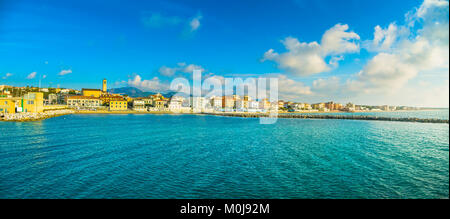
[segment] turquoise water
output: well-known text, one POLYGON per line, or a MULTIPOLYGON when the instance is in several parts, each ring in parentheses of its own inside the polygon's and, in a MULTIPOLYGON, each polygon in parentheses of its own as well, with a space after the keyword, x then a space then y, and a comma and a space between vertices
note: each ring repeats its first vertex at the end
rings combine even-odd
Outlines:
MULTIPOLYGON (((408 117, 417 118, 421 118, 428 119, 432 118, 437 119, 449 119, 449 111, 448 109, 445 109, 441 110, 430 110, 408 111, 383 111, 379 112, 375 111, 371 112, 358 112, 350 113, 346 112, 332 113, 320 113, 320 115, 343 115, 348 116, 357 115, 370 116, 385 117, 404 118, 408 117)), ((304 114, 318 114, 316 113, 301 113, 304 114)), ((295 113, 298 114, 300 113, 295 113)))
POLYGON ((274 125, 260 125, 258 118, 242 118, 184 115, 70 115, 37 122, 20 123, 0 121, 0 198, 449 198, 449 124, 433 124, 377 121, 280 119, 274 125))

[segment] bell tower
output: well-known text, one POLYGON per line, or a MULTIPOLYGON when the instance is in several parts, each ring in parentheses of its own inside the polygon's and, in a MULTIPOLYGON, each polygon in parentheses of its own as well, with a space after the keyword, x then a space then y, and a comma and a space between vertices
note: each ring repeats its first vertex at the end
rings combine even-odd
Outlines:
POLYGON ((102 90, 105 94, 107 91, 107 80, 105 79, 103 79, 102 88, 102 90))

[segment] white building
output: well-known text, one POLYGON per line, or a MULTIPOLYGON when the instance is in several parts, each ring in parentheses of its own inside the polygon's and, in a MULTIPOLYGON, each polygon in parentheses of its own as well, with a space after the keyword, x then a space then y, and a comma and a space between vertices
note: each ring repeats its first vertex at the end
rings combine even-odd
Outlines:
POLYGON ((204 97, 191 97, 191 105, 193 112, 202 112, 206 107, 207 102, 206 101, 204 97))
POLYGON ((215 109, 219 109, 223 108, 222 105, 222 97, 215 97, 215 96, 211 98, 211 106, 215 109))
POLYGON ((174 99, 173 99, 169 102, 168 107, 169 111, 175 112, 179 112, 181 109, 182 105, 182 101, 174 99))
POLYGON ((146 111, 145 102, 144 100, 140 99, 137 99, 133 100, 133 110, 138 111, 146 111))

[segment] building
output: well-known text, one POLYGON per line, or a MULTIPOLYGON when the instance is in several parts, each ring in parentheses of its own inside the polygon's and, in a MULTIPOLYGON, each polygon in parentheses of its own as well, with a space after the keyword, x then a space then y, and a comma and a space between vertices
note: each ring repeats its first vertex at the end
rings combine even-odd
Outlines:
POLYGON ((99 98, 90 96, 68 96, 66 101, 68 107, 77 108, 97 108, 101 106, 102 104, 101 100, 99 98))
POLYGON ((110 94, 106 93, 104 94, 103 94, 99 97, 102 102, 102 104, 104 104, 108 106, 109 105, 111 101, 118 101, 123 100, 123 97, 119 95, 115 94, 110 94))
POLYGON ((110 101, 109 108, 110 111, 118 111, 127 110, 128 108, 128 104, 126 100, 113 100, 115 101, 110 101))
POLYGON ((22 112, 41 113, 43 112, 43 104, 44 102, 43 93, 39 92, 29 92, 23 96, 22 102, 21 104, 22 112))
POLYGON ((107 93, 107 80, 105 79, 103 79, 102 86, 102 91, 103 93, 107 93))
MULTIPOLYGON (((207 102, 206 101, 204 97, 191 97, 191 105, 193 112, 202 112, 206 107, 207 102)), ((181 101, 180 103, 180 108, 181 106, 181 101)))
POLYGON ((214 109, 218 110, 216 109, 221 109, 222 107, 222 97, 215 97, 215 96, 211 98, 211 105, 214 109))
POLYGON ((47 105, 56 104, 58 103, 58 98, 56 94, 52 93, 50 94, 48 94, 48 99, 47 97, 46 103, 47 105))
POLYGON ((181 101, 177 99, 173 99, 169 102, 168 107, 168 109, 171 111, 180 111, 182 106, 182 101, 181 101))
POLYGON ((271 105, 267 98, 262 99, 259 103, 259 108, 264 110, 268 110, 271 106, 271 105))
POLYGON ((7 113, 15 113, 16 111, 16 101, 20 99, 21 98, 0 98, 0 114, 7 113))
POLYGON ((88 96, 93 97, 100 98, 100 97, 103 93, 102 94, 102 90, 98 89, 89 89, 83 88, 82 91, 82 96, 88 96))
POLYGON ((235 105, 235 99, 231 96, 232 97, 228 96, 223 96, 222 99, 222 108, 226 109, 227 110, 234 109, 235 105))
POLYGON ((157 99, 159 100, 155 100, 154 103, 154 107, 160 110, 164 109, 165 108, 166 108, 167 101, 162 99, 157 99))
POLYGON ((318 110, 325 110, 326 108, 326 104, 324 103, 315 103, 317 104, 312 104, 312 108, 318 110))
POLYGON ((356 109, 355 104, 351 103, 347 103, 345 108, 346 108, 347 111, 355 111, 356 109))
POLYGON ((248 108, 251 109, 258 109, 259 107, 259 102, 252 100, 250 101, 248 101, 248 106, 249 104, 248 108))
POLYGON ((134 99, 132 103, 133 109, 133 110, 138 111, 146 111, 147 109, 145 105, 145 101, 141 99, 135 99, 135 101, 134 99))

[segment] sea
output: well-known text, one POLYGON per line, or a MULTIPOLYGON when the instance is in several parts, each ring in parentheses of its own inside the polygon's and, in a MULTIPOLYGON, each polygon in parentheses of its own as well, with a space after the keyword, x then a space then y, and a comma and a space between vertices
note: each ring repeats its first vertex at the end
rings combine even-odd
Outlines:
MULTIPOLYGON (((68 115, 35 122, 0 122, 0 198, 156 198, 160 199, 177 198, 182 199, 217 198, 330 199, 391 199, 449 199, 449 125, 405 122, 345 120, 279 119, 273 124, 260 124, 259 118, 243 118, 206 115, 135 115, 93 114, 89 115, 68 115)), ((404 112, 403 117, 418 117, 448 119, 449 110, 404 112)))

